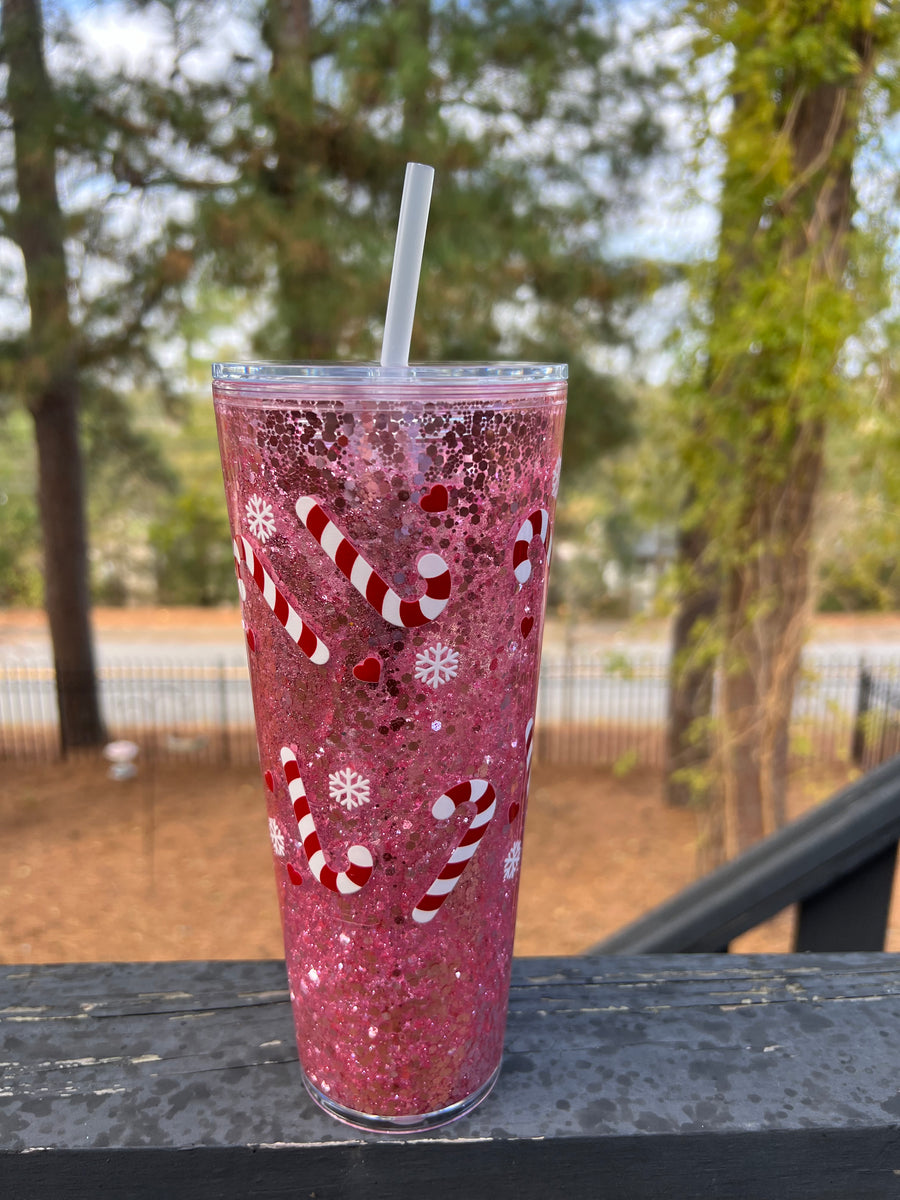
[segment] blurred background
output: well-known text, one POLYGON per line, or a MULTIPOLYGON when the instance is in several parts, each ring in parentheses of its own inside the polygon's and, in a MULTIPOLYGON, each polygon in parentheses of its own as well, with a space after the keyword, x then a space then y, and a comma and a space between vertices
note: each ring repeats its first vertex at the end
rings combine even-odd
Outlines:
MULTIPOLYGON (((412 359, 529 359, 570 363, 569 409, 552 568, 516 952, 577 953, 900 750, 900 581, 896 505, 900 476, 896 373, 900 14, 876 0, 809 2, 435 0, 2 0, 0 141, 0 961, 272 956, 281 948, 209 385, 211 359, 377 359, 405 162, 432 163, 436 177, 412 347, 412 359)), ((743 939, 744 949, 787 948, 788 914, 743 939)), ((900 948, 900 908, 894 906, 888 948, 900 948)))

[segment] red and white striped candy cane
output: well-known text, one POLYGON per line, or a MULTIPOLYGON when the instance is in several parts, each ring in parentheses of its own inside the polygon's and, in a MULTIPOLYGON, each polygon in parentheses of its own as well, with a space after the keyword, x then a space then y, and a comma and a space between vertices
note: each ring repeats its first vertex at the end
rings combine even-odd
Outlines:
POLYGON ((531 577, 532 569, 528 556, 529 544, 537 537, 546 547, 549 524, 549 515, 546 509, 541 508, 532 513, 523 523, 516 536, 513 551, 513 564, 515 577, 519 584, 523 585, 531 577))
POLYGON ((447 820, 461 804, 471 801, 475 803, 476 812, 466 832, 450 856, 445 866, 414 908, 412 915, 415 921, 422 924, 430 922, 457 884, 468 863, 474 855, 496 808, 495 788, 484 780, 474 779, 459 783, 438 798, 432 808, 432 815, 439 820, 447 820))
POLYGON ((350 895, 360 890, 370 879, 373 869, 373 858, 369 849, 361 845, 350 845, 347 854, 350 864, 346 871, 336 872, 326 864, 299 770, 297 758, 289 748, 285 747, 281 751, 281 758, 304 852, 313 875, 318 882, 330 890, 342 895, 350 895))
MULTIPOLYGON (((522 804, 527 800, 530 786, 531 766, 533 747, 533 737, 534 721, 532 717, 527 724, 525 737, 526 755, 526 767, 524 787, 521 796, 522 804)), ((521 805, 518 800, 514 800, 509 807, 507 817, 509 825, 515 821, 521 809, 521 805)))
MULTIPOLYGON (((303 620, 287 600, 247 539, 241 535, 241 542, 245 563, 270 610, 302 652, 317 666, 328 662, 330 655, 328 648, 303 620)), ((235 544, 235 555, 237 560, 238 550, 235 544)))
POLYGON ((528 789, 532 784, 532 756, 534 753, 534 717, 528 721, 526 728, 526 790, 524 790, 524 797, 528 798, 528 789))
POLYGON ((240 554, 236 540, 234 538, 232 542, 233 552, 233 556, 240 600, 243 604, 246 598, 246 589, 240 573, 240 554))
POLYGON ((417 563, 418 574, 426 581, 425 595, 414 601, 403 600, 375 571, 331 520, 313 497, 303 496, 296 503, 297 515, 328 556, 370 605, 389 623, 404 628, 415 628, 435 619, 444 611, 450 595, 451 583, 449 571, 443 558, 435 553, 425 553, 417 563))

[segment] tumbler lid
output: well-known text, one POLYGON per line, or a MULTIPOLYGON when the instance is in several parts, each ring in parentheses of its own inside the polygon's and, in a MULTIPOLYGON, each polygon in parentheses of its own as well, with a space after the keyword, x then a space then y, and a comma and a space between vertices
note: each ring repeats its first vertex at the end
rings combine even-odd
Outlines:
POLYGON ((307 384, 340 385, 364 385, 381 384, 400 385, 404 383, 448 385, 469 384, 480 386, 493 383, 510 384, 542 384, 565 381, 568 376, 568 365, 559 363, 507 362, 452 362, 414 363, 404 367, 383 367, 377 362, 250 362, 217 362, 212 364, 212 376, 215 381, 232 382, 280 383, 302 381, 307 384))

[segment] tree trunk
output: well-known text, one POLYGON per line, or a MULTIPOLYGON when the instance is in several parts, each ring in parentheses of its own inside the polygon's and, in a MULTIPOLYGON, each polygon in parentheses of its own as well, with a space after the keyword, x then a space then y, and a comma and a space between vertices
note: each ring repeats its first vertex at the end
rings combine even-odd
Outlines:
POLYGON ((269 176, 269 188, 279 221, 277 269, 279 309, 287 332, 286 354, 293 359, 327 359, 334 355, 332 310, 319 300, 332 270, 329 247, 316 231, 320 193, 316 180, 308 181, 311 157, 310 134, 314 126, 314 95, 311 57, 312 11, 310 0, 269 0, 266 33, 272 56, 269 77, 274 166, 269 176))
POLYGON ((61 215, 56 182, 55 103, 43 56, 43 27, 39 0, 4 0, 2 20, 3 47, 8 69, 7 100, 12 121, 18 205, 13 222, 14 235, 23 255, 31 315, 27 361, 21 381, 35 425, 39 479, 38 494, 44 549, 45 603, 53 646, 62 749, 101 745, 105 737, 98 698, 91 636, 83 468, 78 434, 79 386, 75 363, 75 346, 68 305, 68 284, 61 215))
POLYGON ((726 633, 728 644, 723 673, 722 700, 722 760, 724 771, 723 785, 726 808, 725 830, 730 856, 745 849, 763 836, 762 787, 761 773, 763 714, 766 690, 762 678, 766 665, 765 649, 758 640, 751 613, 753 604, 759 598, 756 583, 752 578, 752 563, 731 569, 725 593, 726 633))
POLYGON ((89 615, 90 608, 84 511, 84 496, 77 422, 77 385, 74 374, 46 391, 32 410, 36 434, 39 472, 38 495, 43 536, 45 601, 53 647, 62 752, 72 748, 102 745, 106 737, 99 707, 89 615))
POLYGON ((672 631, 672 654, 669 675, 669 700, 665 794, 668 805, 679 807, 706 804, 708 789, 702 776, 708 776, 712 750, 711 724, 715 662, 700 644, 703 630, 714 620, 718 607, 718 590, 704 559, 707 542, 705 529, 696 524, 679 529, 676 560, 685 580, 672 631))
MULTIPOLYGON (((721 565, 722 703, 715 750, 687 734, 712 697, 704 679, 679 670, 682 649, 694 639, 696 605, 704 619, 715 606, 701 591, 686 593, 676 626, 670 716, 670 772, 685 763, 688 775, 699 776, 704 761, 715 762, 721 786, 702 815, 700 858, 714 864, 724 842, 729 854, 740 852, 786 821, 791 712, 809 614, 813 517, 823 469, 823 447, 838 353, 845 337, 854 330, 846 294, 847 245, 853 211, 852 172, 862 93, 874 66, 874 36, 865 31, 873 6, 860 6, 856 33, 832 5, 807 7, 785 0, 784 26, 775 38, 762 7, 744 7, 735 28, 732 123, 726 137, 718 258, 710 305, 703 418, 695 425, 691 483, 709 518, 697 551, 683 535, 680 551, 689 571, 710 542, 721 565), (807 58, 802 40, 815 24, 829 61, 823 65, 807 58)), ((676 775, 669 780, 669 801, 683 799, 676 775)))
MULTIPOLYGON (((750 399, 746 415, 756 431, 744 482, 744 518, 726 592, 727 657, 723 690, 723 753, 731 851, 738 853, 785 822, 791 711, 809 617, 812 533, 816 500, 823 470, 825 417, 806 394, 786 394, 780 410, 755 406, 756 371, 763 396, 771 382, 765 349, 730 373, 732 385, 750 399)), ((804 263, 806 292, 797 296, 797 311, 784 316, 799 327, 793 362, 808 364, 806 388, 815 387, 815 371, 833 370, 842 338, 831 333, 830 342, 815 324, 815 304, 844 288, 847 246, 853 208, 852 165, 861 90, 872 66, 872 39, 861 34, 854 45, 861 67, 853 85, 822 84, 807 89, 795 83, 797 100, 790 129, 794 180, 786 186, 779 205, 784 232, 779 249, 779 263, 804 263)))
POLYGON ((787 783, 789 770, 790 726, 794 695, 801 666, 802 651, 811 614, 811 553, 815 506, 824 466, 824 422, 820 419, 806 422, 798 438, 792 472, 777 496, 775 552, 767 564, 763 586, 774 590, 780 601, 763 620, 767 641, 772 648, 772 665, 768 681, 768 694, 764 715, 762 777, 762 802, 766 826, 770 829, 780 828, 787 820, 787 783))
POLYGON ((791 713, 809 617, 812 533, 815 503, 823 467, 824 422, 819 418, 803 423, 797 430, 788 478, 778 485, 758 482, 752 507, 748 508, 744 561, 733 568, 726 597, 728 647, 723 690, 723 745, 731 850, 737 854, 784 824, 787 816, 787 788, 791 713))

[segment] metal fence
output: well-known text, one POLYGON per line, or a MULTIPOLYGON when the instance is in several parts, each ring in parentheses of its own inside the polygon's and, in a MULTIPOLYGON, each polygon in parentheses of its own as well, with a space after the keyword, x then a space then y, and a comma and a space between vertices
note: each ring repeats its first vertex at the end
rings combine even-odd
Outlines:
POLYGON ((863 663, 859 675, 857 715, 851 751, 852 760, 867 770, 900 753, 900 665, 883 663, 878 671, 863 663))
MULTIPOLYGON (((663 766, 665 757, 669 678, 667 661, 662 655, 635 657, 619 654, 602 658, 549 660, 543 664, 536 727, 536 750, 544 762, 663 766)), ((825 762, 853 761, 868 768, 900 749, 900 663, 881 662, 874 668, 854 659, 811 653, 805 658, 794 701, 791 737, 793 755, 825 762), (891 711, 884 698, 890 694, 898 696, 897 708, 891 711)))
MULTIPOLYGON (((125 739, 138 743, 143 758, 214 762, 255 763, 257 756, 251 693, 245 662, 164 662, 123 661, 101 667, 98 672, 101 706, 110 740, 125 739)), ((58 722, 54 671, 50 666, 0 665, 0 759, 50 761, 59 754, 58 722)))
MULTIPOLYGON (((257 752, 247 665, 242 661, 196 662, 182 661, 120 661, 102 667, 99 674, 102 707, 111 739, 130 739, 139 744, 143 758, 254 764, 257 752)), ((630 656, 622 654, 544 659, 541 672, 535 742, 536 760, 554 764, 639 765, 662 766, 665 755, 665 731, 668 695, 668 666, 661 653, 630 656)), ((900 662, 879 661, 875 666, 853 659, 807 655, 794 703, 792 741, 795 755, 824 762, 853 760, 865 770, 900 750, 900 662)), ((53 669, 44 665, 0 665, 0 759, 50 761, 58 755, 57 713, 53 669)))

